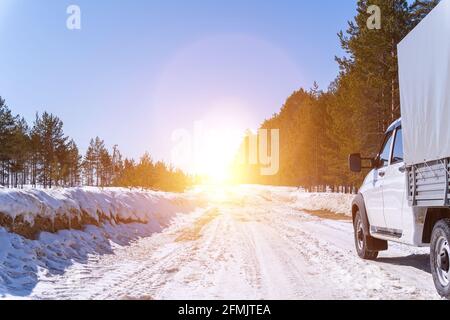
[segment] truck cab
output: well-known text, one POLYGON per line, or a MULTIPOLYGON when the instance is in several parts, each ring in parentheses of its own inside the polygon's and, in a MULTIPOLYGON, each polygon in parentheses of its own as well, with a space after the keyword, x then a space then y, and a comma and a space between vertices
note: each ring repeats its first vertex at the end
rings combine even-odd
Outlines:
MULTIPOLYGON (((361 158, 361 154, 352 154, 349 158, 350 169, 354 172, 362 172, 362 169, 370 169, 359 191, 352 204, 352 212, 355 235, 356 251, 361 258, 368 260, 376 260, 380 251, 388 250, 388 240, 418 247, 431 246, 430 260, 432 273, 436 287, 440 295, 450 299, 450 209, 446 206, 417 206, 410 200, 423 189, 435 189, 433 180, 441 179, 432 175, 439 173, 431 164, 425 164, 421 172, 415 172, 413 168, 405 165, 404 159, 402 122, 400 118, 392 124, 386 132, 378 154, 375 158, 361 158), (417 187, 411 186, 411 181, 413 176, 424 184, 417 187), (363 168, 363 161, 370 162, 369 166, 363 168)), ((440 170, 449 176, 450 172, 445 173, 445 169, 440 170)))
MULTIPOLYGON (((392 124, 386 132, 378 154, 374 159, 367 159, 371 164, 369 173, 366 177, 360 189, 359 199, 355 199, 353 206, 355 211, 359 203, 364 203, 366 216, 370 227, 368 231, 371 236, 378 239, 394 241, 416 246, 427 246, 428 244, 423 242, 423 224, 426 213, 426 209, 409 206, 408 199, 408 186, 407 173, 403 155, 403 140, 401 118, 392 124)), ((352 171, 360 172, 362 168, 362 160, 358 154, 350 155, 350 163, 352 171)))

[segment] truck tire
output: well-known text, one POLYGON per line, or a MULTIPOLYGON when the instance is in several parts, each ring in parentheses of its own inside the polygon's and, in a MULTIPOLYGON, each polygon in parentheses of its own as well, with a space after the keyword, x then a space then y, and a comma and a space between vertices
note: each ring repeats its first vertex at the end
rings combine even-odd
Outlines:
POLYGON ((362 218, 359 209, 358 209, 355 215, 354 224, 354 234, 356 250, 359 257, 365 260, 373 260, 377 259, 379 252, 377 251, 372 251, 368 250, 368 242, 372 236, 366 234, 362 218))
POLYGON ((440 296, 447 299, 450 299, 450 219, 442 219, 435 225, 433 230, 430 251, 430 257, 431 269, 435 286, 440 296))

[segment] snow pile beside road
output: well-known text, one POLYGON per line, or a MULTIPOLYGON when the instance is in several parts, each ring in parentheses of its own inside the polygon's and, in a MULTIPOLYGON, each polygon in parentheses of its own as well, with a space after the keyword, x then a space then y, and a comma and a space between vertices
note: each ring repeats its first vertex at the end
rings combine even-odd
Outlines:
POLYGON ((135 222, 146 223, 156 220, 160 223, 167 225, 175 213, 191 211, 196 207, 187 194, 182 195, 162 192, 133 190, 121 188, 73 188, 69 189, 60 189, 44 190, 34 189, 26 190, 0 189, 0 226, 4 227, 13 232, 32 238, 42 231, 54 232, 65 229, 79 229, 88 224, 99 225, 105 222, 115 223, 128 223, 135 222))
POLYGON ((355 195, 348 194, 330 193, 309 193, 298 191, 293 193, 294 201, 294 205, 297 209, 313 211, 324 210, 329 211, 340 214, 344 214, 351 217, 351 205, 355 195))
MULTIPOLYGON (((161 227, 155 220, 145 225, 137 223, 116 225, 106 223, 100 227, 89 225, 83 230, 63 230, 56 233, 42 232, 37 240, 30 240, 14 233, 11 233, 0 227, 0 299, 16 299, 22 297, 27 299, 41 279, 57 279, 74 266, 83 266, 89 261, 95 260, 102 256, 114 254, 114 250, 129 246, 136 241, 162 231, 161 227)), ((81 280, 81 274, 70 274, 74 279, 65 283, 75 287, 72 291, 76 290, 83 291, 81 280)))
POLYGON ((351 194, 335 193, 309 193, 301 189, 293 187, 264 186, 262 185, 243 185, 239 187, 239 194, 245 198, 251 198, 255 201, 265 200, 289 203, 296 209, 310 211, 328 211, 333 213, 351 216, 351 205, 356 195, 351 194))

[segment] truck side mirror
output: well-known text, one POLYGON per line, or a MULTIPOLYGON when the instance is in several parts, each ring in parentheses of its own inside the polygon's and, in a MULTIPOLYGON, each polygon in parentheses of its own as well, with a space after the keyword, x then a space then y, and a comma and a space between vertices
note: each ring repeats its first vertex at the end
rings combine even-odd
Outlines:
POLYGON ((349 166, 351 171, 353 172, 360 173, 362 170, 362 159, 360 154, 351 154, 349 157, 349 166))

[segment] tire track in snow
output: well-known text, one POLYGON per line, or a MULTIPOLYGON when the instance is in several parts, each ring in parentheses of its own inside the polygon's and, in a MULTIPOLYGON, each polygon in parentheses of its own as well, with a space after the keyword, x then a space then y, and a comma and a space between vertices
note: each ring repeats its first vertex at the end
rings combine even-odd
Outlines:
MULTIPOLYGON (((429 275, 425 272, 412 271, 414 275, 405 277, 407 266, 403 266, 400 271, 398 266, 370 261, 364 261, 358 258, 353 248, 353 237, 350 223, 326 221, 313 217, 305 216, 306 222, 300 225, 288 220, 281 227, 280 233, 284 235, 299 246, 304 255, 310 260, 311 264, 316 264, 318 269, 330 276, 329 282, 341 289, 340 298, 353 299, 413 299, 417 298, 436 299, 438 298, 429 275), (339 232, 338 226, 349 225, 348 232, 339 232), (426 279, 426 281, 417 281, 417 278, 426 279), (333 237, 339 241, 329 240, 333 237), (325 233, 329 237, 322 237, 325 233)), ((400 256, 408 252, 408 248, 403 246, 401 251, 399 245, 391 245, 400 256)), ((387 254, 392 254, 393 249, 387 254)))

